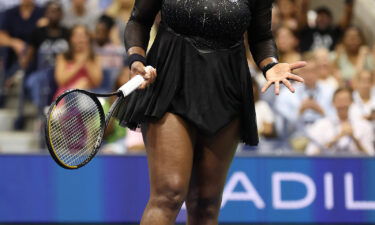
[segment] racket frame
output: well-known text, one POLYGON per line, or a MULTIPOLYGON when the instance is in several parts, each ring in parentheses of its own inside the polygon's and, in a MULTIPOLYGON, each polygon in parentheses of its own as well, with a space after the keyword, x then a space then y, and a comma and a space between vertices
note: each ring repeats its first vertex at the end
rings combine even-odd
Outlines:
POLYGON ((80 168, 84 166, 88 163, 95 157, 99 150, 101 146, 105 131, 113 114, 119 103, 124 97, 121 91, 106 94, 102 94, 94 93, 84 90, 78 89, 72 89, 66 91, 55 100, 51 105, 46 116, 45 125, 45 134, 46 144, 49 152, 52 157, 57 164, 66 169, 76 169, 80 168), (63 162, 59 157, 55 151, 53 144, 50 137, 51 123, 51 116, 52 112, 57 105, 63 98, 69 94, 74 92, 79 92, 84 94, 88 96, 93 100, 97 107, 99 111, 100 117, 100 130, 101 128, 100 134, 94 146, 89 157, 80 164, 75 166, 68 165, 63 162), (115 101, 111 106, 107 114, 105 115, 103 108, 98 98, 99 97, 111 97, 116 96, 118 97, 115 101))

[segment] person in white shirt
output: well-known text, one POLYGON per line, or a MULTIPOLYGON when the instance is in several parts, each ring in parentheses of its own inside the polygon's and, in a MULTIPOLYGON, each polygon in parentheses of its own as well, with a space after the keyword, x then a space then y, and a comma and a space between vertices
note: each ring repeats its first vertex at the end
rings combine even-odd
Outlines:
POLYGON ((92 7, 95 6, 95 5, 90 5, 91 0, 90 1, 84 0, 70 0, 66 6, 64 12, 64 17, 62 21, 62 23, 65 27, 70 28, 74 27, 76 25, 83 25, 89 28, 92 33, 95 29, 96 22, 100 12, 96 5, 96 7, 92 7))
POLYGON ((350 110, 350 116, 354 118, 360 117, 360 118, 371 121, 374 120, 373 115, 375 111, 375 96, 372 96, 371 90, 374 78, 370 71, 363 70, 357 74, 354 80, 353 85, 355 90, 353 93, 353 104, 350 110))
POLYGON ((313 58, 317 64, 316 72, 319 78, 319 82, 332 87, 335 91, 339 86, 342 81, 340 78, 339 70, 335 70, 334 66, 330 58, 330 52, 325 48, 318 48, 313 51, 313 58))
POLYGON ((296 89, 295 94, 288 93, 288 89, 282 89, 279 96, 276 98, 275 105, 275 111, 277 112, 277 116, 282 118, 286 122, 284 126, 277 130, 287 131, 292 134, 321 118, 332 113, 333 110, 331 101, 334 90, 331 86, 323 84, 318 80, 318 76, 316 73, 317 65, 315 61, 309 61, 306 67, 295 71, 305 79, 304 84, 296 84, 295 89, 296 89))
POLYGON ((374 133, 369 122, 360 118, 350 118, 349 113, 349 109, 352 103, 352 93, 350 89, 346 88, 340 88, 334 93, 333 100, 333 104, 336 110, 336 116, 329 116, 319 120, 308 129, 308 134, 311 141, 306 150, 306 155, 331 154, 338 154, 342 153, 347 154, 363 154, 373 156, 374 154, 374 133))

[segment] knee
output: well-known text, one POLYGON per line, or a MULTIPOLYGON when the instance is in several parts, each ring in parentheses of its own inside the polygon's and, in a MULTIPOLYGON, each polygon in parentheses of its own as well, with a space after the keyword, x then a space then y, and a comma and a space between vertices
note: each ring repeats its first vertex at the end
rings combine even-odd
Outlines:
POLYGON ((175 211, 180 209, 182 205, 185 200, 187 191, 187 186, 185 185, 181 182, 175 181, 170 181, 172 182, 167 182, 167 184, 163 185, 155 190, 151 193, 150 201, 157 207, 167 210, 175 211))
POLYGON ((189 197, 187 201, 187 209, 189 216, 202 220, 202 219, 206 220, 215 219, 218 217, 221 204, 221 196, 200 196, 197 195, 193 196, 189 196, 189 197))

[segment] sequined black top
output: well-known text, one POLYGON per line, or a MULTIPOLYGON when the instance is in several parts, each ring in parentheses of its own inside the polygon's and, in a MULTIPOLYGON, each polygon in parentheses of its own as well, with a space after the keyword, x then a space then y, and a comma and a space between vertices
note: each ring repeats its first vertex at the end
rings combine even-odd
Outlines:
POLYGON ((271 28, 272 6, 273 0, 136 0, 134 8, 125 33, 125 43, 127 50, 131 47, 136 46, 146 49, 149 38, 150 29, 153 24, 156 15, 160 10, 162 21, 177 33, 188 37, 195 41, 198 48, 224 49, 235 45, 243 41, 243 35, 247 30, 249 44, 252 54, 257 64, 267 57, 277 57, 277 52, 273 38, 271 28))

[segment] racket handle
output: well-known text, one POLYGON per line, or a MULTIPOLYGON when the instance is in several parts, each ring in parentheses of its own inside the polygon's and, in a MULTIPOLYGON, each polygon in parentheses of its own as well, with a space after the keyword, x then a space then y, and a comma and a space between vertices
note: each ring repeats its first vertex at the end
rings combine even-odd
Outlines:
POLYGON ((135 76, 122 86, 118 89, 123 93, 124 97, 125 97, 131 93, 136 89, 144 82, 144 78, 140 75, 137 75, 135 76))

